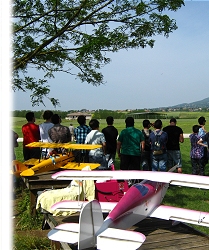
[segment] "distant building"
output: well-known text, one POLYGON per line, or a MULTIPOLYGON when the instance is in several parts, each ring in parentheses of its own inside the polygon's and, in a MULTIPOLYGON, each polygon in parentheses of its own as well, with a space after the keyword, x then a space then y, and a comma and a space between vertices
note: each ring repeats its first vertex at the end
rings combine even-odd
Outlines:
POLYGON ((167 114, 165 114, 154 112, 144 112, 142 113, 132 113, 126 114, 126 117, 133 117, 135 119, 165 119, 167 118, 167 114))
POLYGON ((64 119, 73 120, 75 120, 79 117, 77 116, 84 115, 86 118, 86 120, 90 120, 92 118, 92 114, 88 113, 80 112, 75 112, 77 113, 71 113, 66 115, 68 116, 64 119))

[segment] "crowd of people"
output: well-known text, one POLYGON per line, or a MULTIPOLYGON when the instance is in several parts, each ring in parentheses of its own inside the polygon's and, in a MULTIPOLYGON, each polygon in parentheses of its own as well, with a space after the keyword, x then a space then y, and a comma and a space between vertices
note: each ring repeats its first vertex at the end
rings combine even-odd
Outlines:
MULTIPOLYGON (((22 126, 23 142, 23 155, 25 161, 32 158, 48 157, 53 149, 43 148, 40 153, 40 148, 25 147, 32 142, 50 142, 61 143, 74 142, 80 144, 99 144, 103 147, 86 152, 85 150, 79 151, 79 156, 82 162, 86 162, 101 163, 101 169, 106 169, 108 160, 112 160, 114 164, 117 153, 120 161, 120 170, 164 171, 168 171, 174 167, 176 168, 178 173, 182 173, 182 159, 180 147, 180 143, 184 142, 183 130, 178 126, 175 118, 171 118, 168 126, 163 127, 162 121, 158 118, 153 124, 147 119, 142 121, 143 130, 137 129, 134 125, 134 117, 127 117, 125 120, 125 128, 119 133, 117 129, 114 125, 114 118, 109 115, 106 119, 107 126, 100 131, 100 122, 96 119, 91 119, 86 126, 86 117, 82 115, 78 116, 77 121, 79 125, 75 128, 71 123, 69 127, 61 125, 61 117, 47 109, 43 114, 44 122, 39 125, 35 124, 35 117, 33 112, 27 112, 26 117, 27 123, 22 126)), ((198 118, 198 125, 194 125, 192 129, 193 133, 189 135, 191 146, 190 154, 192 170, 192 174, 201 175, 205 175, 205 167, 208 162, 208 158, 209 132, 206 131, 205 126, 206 121, 205 117, 198 118)), ((19 146, 16 144, 18 135, 12 130, 14 139, 13 147, 19 146)), ((14 149, 13 151, 13 159, 15 159, 14 149)))
MULTIPOLYGON (((170 171, 174 166, 178 173, 182 173, 182 158, 179 144, 184 142, 184 137, 182 128, 179 127, 175 118, 171 118, 168 126, 163 127, 162 121, 158 119, 153 123, 146 119, 142 122, 143 128, 141 131, 135 128, 134 127, 134 120, 131 116, 125 119, 126 129, 122 130, 118 138, 117 146, 117 150, 120 161, 120 170, 139 170, 141 169, 147 171, 170 171)), ((198 175, 205 175, 205 167, 208 162, 209 154, 208 148, 209 142, 209 132, 206 131, 205 126, 206 121, 205 117, 201 117, 197 120, 199 124, 193 126, 193 133, 189 136, 191 147, 190 154, 192 169, 191 173, 198 175)))

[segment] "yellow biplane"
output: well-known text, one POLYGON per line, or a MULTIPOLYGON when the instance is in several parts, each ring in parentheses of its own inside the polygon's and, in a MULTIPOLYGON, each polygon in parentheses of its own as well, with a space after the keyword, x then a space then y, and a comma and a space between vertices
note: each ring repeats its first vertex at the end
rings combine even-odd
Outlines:
POLYGON ((59 148, 60 149, 65 149, 65 153, 61 154, 54 154, 48 158, 46 159, 37 159, 33 158, 28 160, 24 162, 23 163, 17 160, 12 161, 13 167, 12 173, 16 176, 32 176, 35 174, 41 173, 61 168, 61 169, 76 170, 80 170, 87 166, 88 166, 92 169, 96 169, 101 165, 98 163, 89 163, 77 162, 75 161, 75 157, 73 151, 76 150, 91 150, 99 148, 103 147, 101 146, 103 145, 83 144, 58 143, 35 142, 34 142, 27 145, 25 146, 30 147, 51 148, 55 149, 59 148))

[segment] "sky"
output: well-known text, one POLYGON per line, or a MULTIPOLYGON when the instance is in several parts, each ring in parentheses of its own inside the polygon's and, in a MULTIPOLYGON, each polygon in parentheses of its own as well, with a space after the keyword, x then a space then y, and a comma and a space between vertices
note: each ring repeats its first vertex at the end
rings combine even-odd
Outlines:
MULTIPOLYGON (((208 68, 209 60, 209 17, 208 13, 209 5, 209 1, 185 1, 185 6, 176 12, 170 12, 169 16, 176 20, 178 29, 169 35, 169 39, 162 36, 155 37, 156 42, 153 49, 149 48, 133 50, 123 50, 117 53, 110 54, 111 59, 111 63, 105 66, 102 70, 106 84, 97 87, 84 83, 70 75, 63 73, 57 73, 55 79, 49 81, 51 89, 50 96, 59 99, 60 105, 56 109, 65 111, 71 110, 90 109, 88 110, 101 109, 119 110, 164 107, 171 106, 183 103, 188 103, 201 100, 208 97, 209 79, 209 72, 208 68)), ((14 101, 12 107, 13 110, 22 110, 27 109, 31 110, 50 109, 55 109, 51 104, 48 99, 44 99, 46 107, 42 105, 33 107, 30 102, 30 92, 25 93, 18 91, 13 94, 14 101)))
MULTIPOLYGON (((81 82, 66 74, 58 74, 54 80, 49 82, 51 86, 51 96, 59 99, 61 105, 56 109, 65 111, 72 110, 87 109, 91 110, 98 109, 109 109, 114 110, 151 108, 176 105, 183 103, 188 103, 201 100, 208 97, 209 79, 209 71, 208 67, 209 61, 209 17, 208 13, 209 7, 209 1, 185 1, 186 5, 176 12, 169 15, 176 20, 179 28, 171 34, 168 39, 161 36, 156 38, 156 42, 153 49, 148 48, 135 50, 123 51, 111 55, 112 62, 102 70, 106 84, 98 87, 95 87, 81 82)), ((11 70, 10 57, 11 53, 10 34, 10 10, 9 8, 11 0, 0 1, 0 110, 0 179, 0 249, 11 249, 11 209, 11 186, 11 176, 9 173, 11 163, 9 155, 10 143, 9 137, 11 125, 10 110, 26 110, 55 109, 46 98, 45 102, 45 106, 32 107, 30 101, 30 93, 17 92, 13 93, 10 88, 11 75, 10 74, 11 70)))

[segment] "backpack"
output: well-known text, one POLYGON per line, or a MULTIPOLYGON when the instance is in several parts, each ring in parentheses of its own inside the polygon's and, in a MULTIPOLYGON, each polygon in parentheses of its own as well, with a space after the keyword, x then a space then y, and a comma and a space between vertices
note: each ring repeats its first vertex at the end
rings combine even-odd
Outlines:
POLYGON ((149 129, 149 135, 146 134, 143 128, 142 132, 144 136, 145 140, 145 151, 150 151, 151 150, 151 146, 149 138, 149 136, 152 131, 152 130, 149 129))
POLYGON ((161 136, 163 132, 162 130, 158 133, 155 131, 153 131, 155 135, 155 141, 153 143, 153 155, 158 155, 163 154, 163 150, 164 148, 161 142, 160 141, 160 136, 161 136))

